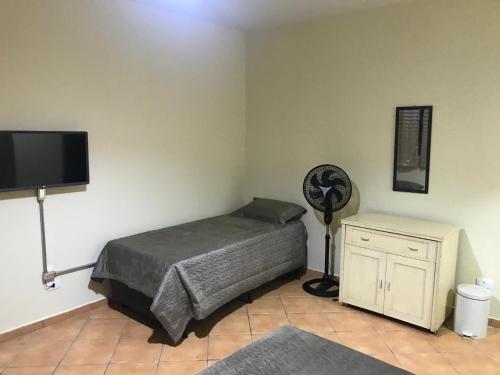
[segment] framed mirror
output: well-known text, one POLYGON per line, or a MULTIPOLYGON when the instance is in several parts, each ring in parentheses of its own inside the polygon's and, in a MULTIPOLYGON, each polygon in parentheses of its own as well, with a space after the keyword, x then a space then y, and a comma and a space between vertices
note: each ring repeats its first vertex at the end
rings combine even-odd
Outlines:
POLYGON ((396 126, 394 160, 393 183, 393 191, 420 193, 427 194, 429 189, 429 177, 432 121, 432 106, 415 106, 411 107, 396 107, 396 126))

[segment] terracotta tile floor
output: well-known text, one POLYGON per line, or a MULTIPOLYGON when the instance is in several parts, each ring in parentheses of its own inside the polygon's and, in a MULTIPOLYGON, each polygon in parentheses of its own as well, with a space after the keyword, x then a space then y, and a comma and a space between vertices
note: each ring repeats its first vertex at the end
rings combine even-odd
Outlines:
POLYGON ((109 307, 103 307, 0 344, 0 373, 5 374, 54 374, 58 375, 147 374, 187 375, 196 373, 281 326, 288 324, 301 328, 417 374, 500 374, 500 329, 490 328, 488 337, 480 341, 465 340, 446 327, 441 328, 436 336, 432 334, 395 321, 345 306, 331 300, 308 296, 303 291, 301 285, 303 281, 317 275, 309 271, 300 281, 286 278, 267 284, 254 293, 256 300, 250 305, 235 301, 225 306, 204 321, 194 322, 190 327, 190 336, 177 346, 173 346, 160 328, 128 312, 109 307))

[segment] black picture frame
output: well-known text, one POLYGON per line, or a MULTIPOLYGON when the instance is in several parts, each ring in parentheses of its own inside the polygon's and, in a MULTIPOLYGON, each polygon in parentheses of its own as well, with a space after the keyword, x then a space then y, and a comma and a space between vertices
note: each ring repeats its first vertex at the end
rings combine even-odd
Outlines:
POLYGON ((432 129, 433 107, 432 105, 426 105, 424 106, 410 106, 396 107, 395 136, 393 175, 393 191, 424 194, 429 194, 429 181, 430 165, 431 147, 432 129), (400 142, 400 126, 401 122, 400 120, 405 111, 410 111, 414 112, 419 110, 418 135, 417 142, 420 150, 425 141, 425 172, 424 170, 425 180, 423 186, 419 184, 398 179, 398 169, 400 166, 398 163, 399 148, 401 147, 400 142), (426 140, 423 139, 424 129, 427 125, 426 140), (427 111, 427 120, 424 124, 424 115, 427 111))

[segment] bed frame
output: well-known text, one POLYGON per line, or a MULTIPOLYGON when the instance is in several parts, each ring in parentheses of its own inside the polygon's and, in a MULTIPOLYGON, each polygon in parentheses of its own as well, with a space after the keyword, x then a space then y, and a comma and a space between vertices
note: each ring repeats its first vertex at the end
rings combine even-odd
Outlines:
POLYGON ((132 311, 148 319, 156 322, 157 320, 152 312, 150 311, 150 307, 154 300, 118 281, 110 280, 111 293, 110 300, 112 302, 127 308, 132 311))
MULTIPOLYGON (((130 288, 121 282, 114 280, 110 280, 111 295, 109 299, 113 303, 120 305, 141 316, 151 321, 156 322, 158 321, 150 309, 151 304, 153 303, 153 299, 144 295, 142 293, 130 288)), ((304 266, 299 268, 284 275, 290 275, 299 280, 305 270, 304 266)), ((249 291, 238 298, 242 299, 246 303, 252 303, 253 301, 252 291, 249 291)), ((187 333, 186 331, 182 337, 187 337, 187 333)), ((283 275, 279 277, 285 276, 283 275)))

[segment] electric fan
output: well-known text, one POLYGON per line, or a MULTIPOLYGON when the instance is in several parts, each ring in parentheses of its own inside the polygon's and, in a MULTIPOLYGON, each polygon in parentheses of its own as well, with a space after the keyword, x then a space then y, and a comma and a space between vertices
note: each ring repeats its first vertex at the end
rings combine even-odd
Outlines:
POLYGON ((315 209, 324 213, 324 222, 326 227, 325 244, 325 263, 324 274, 322 278, 310 280, 303 284, 303 289, 307 292, 316 296, 329 297, 338 297, 339 290, 338 289, 339 282, 334 279, 329 270, 330 256, 330 225, 332 221, 334 212, 340 210, 349 202, 352 191, 352 185, 349 177, 344 170, 336 166, 328 164, 324 164, 314 167, 306 176, 303 183, 303 193, 308 203, 315 209), (337 289, 329 290, 336 285, 337 289))

